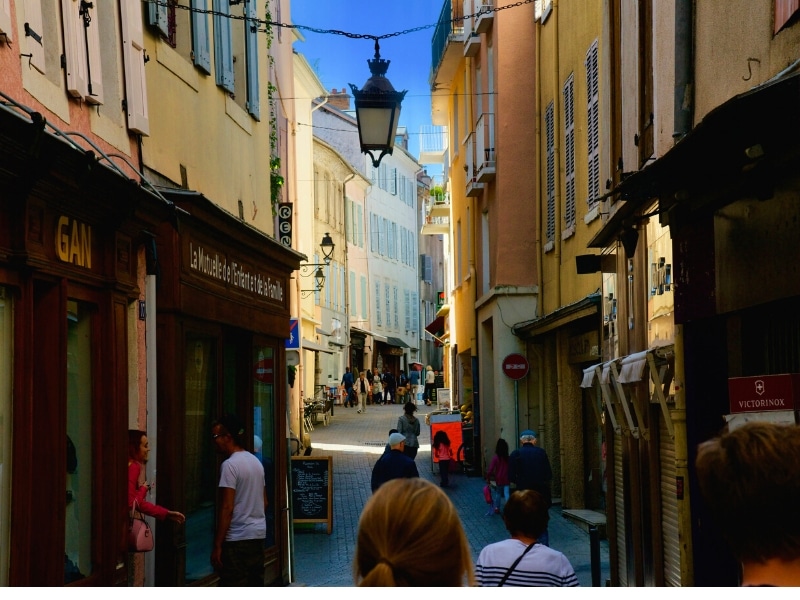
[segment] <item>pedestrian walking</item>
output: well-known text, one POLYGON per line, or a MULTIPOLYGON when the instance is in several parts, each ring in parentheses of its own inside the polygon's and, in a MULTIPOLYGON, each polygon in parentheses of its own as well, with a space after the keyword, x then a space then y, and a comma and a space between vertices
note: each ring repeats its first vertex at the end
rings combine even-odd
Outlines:
POLYGON ((504 498, 507 503, 510 493, 508 468, 509 462, 509 451, 508 444, 503 438, 499 438, 496 444, 495 453, 491 460, 486 473, 486 481, 491 485, 493 502, 492 509, 488 514, 499 514, 501 507, 501 500, 504 498))
MULTIPOLYGON (((537 446, 538 433, 529 429, 523 431, 520 435, 521 446, 509 455, 509 483, 517 490, 533 490, 539 492, 545 499, 549 508, 551 501, 551 489, 552 471, 548 456, 545 450, 537 446)), ((546 528, 538 538, 539 542, 545 545, 549 545, 549 535, 546 528)))
POLYGON ((476 563, 476 578, 479 586, 488 587, 516 586, 533 587, 577 587, 579 583, 573 568, 568 559, 560 552, 552 549, 541 543, 539 538, 546 529, 549 519, 549 502, 538 492, 531 490, 523 490, 512 493, 507 503, 503 515, 505 526, 511 535, 510 539, 490 544, 483 548, 476 563))
POLYGON ((354 377, 349 367, 346 367, 341 383, 345 389, 345 394, 344 407, 351 407, 355 406, 356 402, 355 394, 353 393, 354 381, 354 377))
POLYGON ((387 368, 384 373, 382 379, 383 386, 384 402, 387 404, 391 404, 395 403, 396 399, 395 395, 396 391, 396 381, 393 374, 387 368))
POLYGON ((441 481, 441 487, 449 487, 449 477, 451 461, 453 458, 453 452, 451 447, 451 443, 447 434, 442 428, 434 434, 433 445, 434 455, 438 461, 441 481))
POLYGON ((393 587, 410 586, 441 587, 474 586, 474 578, 470 548, 458 512, 450 499, 432 483, 426 480, 415 478, 390 481, 381 487, 366 503, 359 522, 354 567, 354 581, 360 587, 393 587))
POLYGON ((391 449, 390 452, 383 454, 376 462, 373 468, 371 479, 371 488, 373 493, 377 491, 384 483, 393 479, 402 478, 419 477, 419 473, 414 460, 405 455, 403 449, 405 442, 405 436, 399 432, 390 434, 388 442, 391 449))
POLYGON ((210 563, 219 571, 220 587, 264 586, 264 548, 266 533, 266 515, 267 501, 264 470, 262 463, 244 447, 244 426, 236 415, 226 415, 214 423, 212 430, 212 439, 218 452, 226 457, 221 466, 219 483, 220 505, 210 563))
POLYGON ((419 448, 419 443, 418 438, 421 428, 419 419, 415 417, 414 413, 417 409, 415 402, 407 401, 404 406, 404 414, 398 417, 397 428, 398 432, 405 436, 404 453, 412 459, 415 459, 419 448))
POLYGON ((430 406, 432 398, 432 391, 435 385, 435 374, 431 365, 427 365, 426 369, 425 380, 425 386, 423 396, 427 405, 430 406))
POLYGON ((366 375, 364 371, 361 371, 358 379, 355 384, 355 390, 358 396, 359 406, 358 413, 362 413, 366 412, 366 406, 367 396, 369 389, 369 385, 366 379, 366 375))
POLYGON ((372 390, 373 404, 377 405, 380 404, 385 404, 383 398, 382 389, 382 385, 380 377, 374 377, 372 390))

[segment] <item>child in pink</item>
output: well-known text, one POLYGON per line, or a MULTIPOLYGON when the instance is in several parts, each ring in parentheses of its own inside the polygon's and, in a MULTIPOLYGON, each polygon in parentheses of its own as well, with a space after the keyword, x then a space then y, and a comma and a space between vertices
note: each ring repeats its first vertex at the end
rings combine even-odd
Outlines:
MULTIPOLYGON (((500 513, 501 498, 503 497, 508 501, 510 489, 509 488, 510 483, 508 474, 509 456, 509 450, 507 442, 503 438, 499 438, 496 445, 495 453, 489 464, 486 474, 487 482, 491 483, 492 478, 495 482, 493 493, 493 511, 496 515, 500 513)), ((492 514, 492 510, 490 512, 486 514, 492 514)))
POLYGON ((433 443, 433 449, 434 455, 438 461, 441 480, 441 487, 449 487, 449 479, 450 465, 453 455, 449 438, 444 430, 438 430, 434 436, 433 443))

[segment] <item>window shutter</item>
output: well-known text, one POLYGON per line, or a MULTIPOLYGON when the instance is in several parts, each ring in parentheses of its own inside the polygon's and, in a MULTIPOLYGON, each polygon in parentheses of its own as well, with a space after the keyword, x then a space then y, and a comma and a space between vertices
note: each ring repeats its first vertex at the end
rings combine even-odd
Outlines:
POLYGON ((147 103, 147 93, 145 73, 144 48, 142 22, 141 3, 127 0, 119 0, 123 43, 123 57, 125 70, 126 102, 128 125, 130 130, 143 135, 149 135, 149 121, 147 103))
POLYGON ((201 11, 207 10, 207 0, 191 0, 191 18, 192 32, 193 54, 193 63, 207 74, 211 74, 208 15, 201 11))
POLYGON ((545 116, 546 148, 546 187, 547 205, 546 238, 546 242, 554 242, 555 238, 555 165, 554 142, 554 103, 552 102, 547 105, 545 116))
POLYGON ((424 281, 427 283, 432 283, 432 257, 429 255, 423 255, 424 259, 424 281))
POLYGON ((393 285, 394 314, 394 328, 399 330, 399 302, 398 287, 393 285))
POLYGON ((13 29, 11 17, 10 0, 0 0, 0 33, 5 34, 5 39, 9 42, 13 42, 13 29))
POLYGON ((376 323, 378 326, 382 326, 381 309, 381 286, 379 282, 375 282, 375 287, 376 312, 376 323))
POLYGON ((167 3, 162 1, 163 2, 152 2, 148 3, 148 24, 156 29, 160 35, 169 40, 168 8, 167 3))
POLYGON ((587 127, 588 149, 588 194, 587 199, 590 205, 597 201, 599 197, 600 181, 600 162, 599 123, 598 44, 596 40, 590 48, 586 60, 587 90, 587 127))
POLYGON ((103 94, 102 73, 100 39, 99 31, 100 27, 97 12, 97 2, 86 3, 86 10, 89 11, 89 25, 86 31, 87 36, 88 70, 88 94, 85 98, 86 102, 93 104, 103 104, 103 94))
POLYGON ((88 95, 87 70, 88 63, 84 35, 83 17, 80 13, 81 9, 81 0, 61 0, 65 57, 66 63, 66 79, 67 91, 72 97, 81 98, 88 95))
POLYGON ((792 17, 797 10, 800 9, 800 0, 775 0, 775 8, 774 33, 777 34, 792 17))
POLYGON ((416 292, 412 292, 412 319, 411 328, 415 331, 419 331, 419 308, 418 297, 416 292))
POLYGON ((362 275, 361 278, 361 316, 364 321, 367 317, 367 284, 366 277, 362 275))
POLYGON ((575 223, 576 218, 575 209, 575 139, 574 106, 574 77, 570 75, 564 87, 563 93, 564 101, 565 152, 565 206, 564 221, 566 227, 572 227, 575 223))
POLYGON ((347 309, 349 313, 354 315, 357 314, 357 309, 356 282, 356 275, 354 271, 350 271, 350 305, 347 309))
POLYGON ((43 32, 43 22, 41 2, 25 2, 25 9, 26 29, 28 28, 39 37, 38 41, 34 35, 25 35, 27 53, 31 54, 30 60, 30 64, 43 74, 47 74, 46 73, 43 32))
POLYGON ((256 120, 260 120, 259 79, 258 48, 258 32, 257 9, 256 0, 245 0, 245 15, 248 19, 245 23, 246 62, 247 74, 247 110, 256 120))
POLYGON ((216 84, 230 93, 234 93, 234 82, 233 59, 231 43, 230 6, 228 0, 213 0, 215 13, 213 17, 214 31, 215 77, 216 84))
POLYGON ((405 317, 405 329, 410 331, 411 327, 411 313, 410 290, 404 290, 404 295, 405 317))
POLYGON ((358 221, 357 219, 358 237, 358 245, 360 248, 364 248, 364 211, 363 207, 359 205, 357 208, 357 213, 358 221))
POLYGON ((389 190, 393 195, 397 194, 397 168, 392 168, 389 172, 389 190))

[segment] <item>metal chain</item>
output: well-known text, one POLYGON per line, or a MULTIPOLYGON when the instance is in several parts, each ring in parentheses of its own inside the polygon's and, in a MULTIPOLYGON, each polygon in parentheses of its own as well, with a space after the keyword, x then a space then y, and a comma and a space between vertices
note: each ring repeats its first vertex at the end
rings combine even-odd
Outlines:
MULTIPOLYGON (((254 19, 241 15, 234 15, 211 9, 199 9, 180 4, 173 0, 142 0, 147 3, 210 15, 245 21, 255 21, 260 25, 264 25, 309 31, 314 33, 338 35, 353 39, 370 39, 375 41, 414 33, 438 26, 439 22, 420 26, 382 35, 362 34, 337 30, 317 28, 298 24, 290 24, 261 19, 254 19)), ((480 16, 533 3, 536 0, 521 0, 515 3, 500 7, 484 9, 472 14, 454 18, 448 22, 457 23, 480 16)), ((266 33, 266 29, 259 29, 261 33, 266 33)))

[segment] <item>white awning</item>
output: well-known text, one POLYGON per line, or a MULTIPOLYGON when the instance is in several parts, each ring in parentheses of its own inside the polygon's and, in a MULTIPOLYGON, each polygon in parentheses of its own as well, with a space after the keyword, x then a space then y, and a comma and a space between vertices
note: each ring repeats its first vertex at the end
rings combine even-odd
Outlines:
POLYGON ((590 367, 583 370, 584 375, 580 387, 585 388, 589 388, 593 386, 594 379, 596 375, 596 369, 598 365, 594 365, 590 367))
POLYGON ((302 349, 307 350, 327 353, 332 354, 336 351, 327 347, 321 345, 315 342, 302 338, 302 349))
POLYGON ((618 379, 619 383, 631 383, 641 381, 649 350, 627 355, 621 361, 621 367, 618 379))

